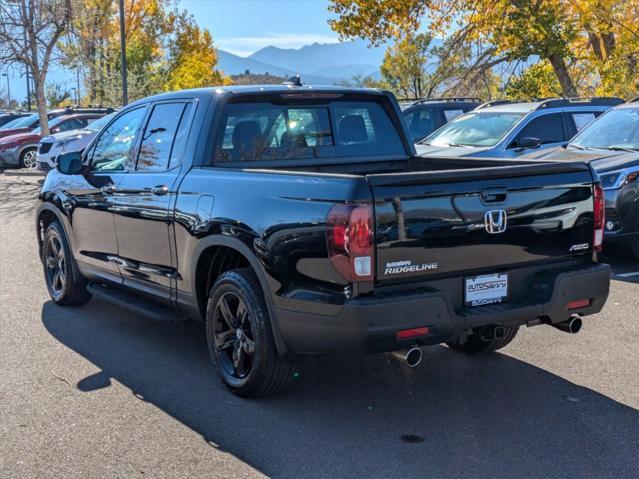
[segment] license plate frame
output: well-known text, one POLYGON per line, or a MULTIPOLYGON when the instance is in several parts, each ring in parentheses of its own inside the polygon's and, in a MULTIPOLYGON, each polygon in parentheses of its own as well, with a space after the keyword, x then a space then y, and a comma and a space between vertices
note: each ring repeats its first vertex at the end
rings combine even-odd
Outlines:
POLYGON ((467 307, 474 307, 502 303, 508 301, 509 297, 509 277, 508 273, 492 273, 480 275, 471 276, 464 278, 464 305, 467 307))

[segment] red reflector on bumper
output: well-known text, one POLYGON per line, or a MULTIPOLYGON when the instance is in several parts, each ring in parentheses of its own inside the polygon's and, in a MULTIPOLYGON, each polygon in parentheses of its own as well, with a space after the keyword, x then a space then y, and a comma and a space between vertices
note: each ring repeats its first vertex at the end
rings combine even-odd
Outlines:
POLYGON ((591 302, 589 299, 580 299, 582 300, 577 300, 569 302, 567 305, 567 309, 570 310, 582 308, 590 306, 591 302))
POLYGON ((429 333, 429 327, 420 327, 416 328, 398 331, 396 333, 396 340, 404 340, 416 337, 428 335, 429 333))

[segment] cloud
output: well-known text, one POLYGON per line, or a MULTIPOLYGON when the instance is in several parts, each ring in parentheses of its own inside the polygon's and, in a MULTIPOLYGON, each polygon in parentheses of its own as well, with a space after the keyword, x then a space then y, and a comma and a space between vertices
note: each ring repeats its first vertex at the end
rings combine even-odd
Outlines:
POLYGON ((279 34, 267 34, 263 36, 251 36, 218 38, 215 45, 220 49, 241 56, 247 56, 266 46, 274 46, 282 48, 299 48, 305 45, 316 43, 338 43, 338 36, 318 34, 277 33, 279 34))

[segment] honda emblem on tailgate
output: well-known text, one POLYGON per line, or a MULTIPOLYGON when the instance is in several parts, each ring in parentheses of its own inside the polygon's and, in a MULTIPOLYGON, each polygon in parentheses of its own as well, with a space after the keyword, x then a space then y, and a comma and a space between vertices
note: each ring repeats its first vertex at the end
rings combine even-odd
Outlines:
POLYGON ((507 227, 507 215, 505 210, 491 210, 486 212, 484 216, 485 224, 485 228, 488 233, 493 234, 503 233, 507 227))

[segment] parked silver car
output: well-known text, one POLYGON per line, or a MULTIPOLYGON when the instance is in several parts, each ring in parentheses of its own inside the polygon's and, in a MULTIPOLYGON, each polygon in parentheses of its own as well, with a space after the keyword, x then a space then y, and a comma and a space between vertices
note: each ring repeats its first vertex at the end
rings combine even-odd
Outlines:
POLYGON ((48 171, 56 167, 58 154, 75 151, 82 151, 102 128, 110 122, 116 112, 114 112, 94 121, 82 129, 63 132, 45 137, 40 141, 37 154, 36 163, 37 168, 42 171, 48 171))
POLYGON ((448 123, 416 145, 417 153, 422 156, 456 157, 514 158, 531 151, 561 146, 565 144, 582 128, 613 106, 623 103, 620 98, 559 98, 533 102, 513 102, 501 100, 484 104, 448 123))

